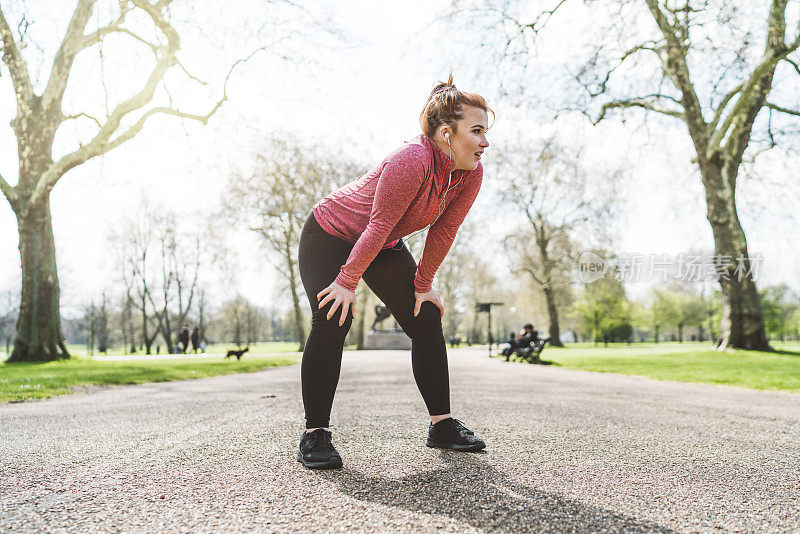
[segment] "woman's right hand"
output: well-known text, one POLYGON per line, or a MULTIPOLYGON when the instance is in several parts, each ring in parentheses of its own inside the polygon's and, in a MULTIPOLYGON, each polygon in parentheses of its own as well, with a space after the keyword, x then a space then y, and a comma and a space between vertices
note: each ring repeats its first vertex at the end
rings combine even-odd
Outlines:
POLYGON ((318 306, 319 310, 329 302, 334 301, 327 315, 327 320, 331 319, 340 305, 342 306, 341 316, 339 322, 339 326, 343 325, 349 312, 354 316, 354 309, 356 302, 356 298, 355 293, 344 288, 334 282, 317 294, 318 306))

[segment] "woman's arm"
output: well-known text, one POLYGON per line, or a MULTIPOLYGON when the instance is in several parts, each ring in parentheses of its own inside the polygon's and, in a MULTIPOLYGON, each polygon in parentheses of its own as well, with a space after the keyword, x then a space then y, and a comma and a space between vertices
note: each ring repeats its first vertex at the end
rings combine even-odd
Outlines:
POLYGON ((358 282, 367 268, 380 251, 392 231, 418 192, 425 176, 425 170, 421 159, 412 146, 397 155, 385 164, 379 175, 368 225, 355 244, 348 258, 334 281, 317 295, 319 309, 332 300, 331 307, 327 314, 327 320, 331 319, 340 305, 342 308, 338 325, 343 325, 348 313, 353 313, 356 304, 355 293, 358 282))
POLYGON ((413 145, 400 152, 385 165, 379 176, 369 221, 365 229, 353 247, 346 262, 341 268, 335 282, 346 289, 354 292, 363 273, 384 246, 390 234, 417 194, 425 178, 423 159, 413 145))
POLYGON ((458 195, 447 207, 443 214, 431 227, 427 235, 423 251, 414 280, 414 288, 417 293, 426 293, 431 291, 433 279, 435 274, 451 247, 458 229, 463 222, 476 198, 481 186, 483 174, 483 166, 479 163, 477 168, 462 179, 467 181, 458 195))

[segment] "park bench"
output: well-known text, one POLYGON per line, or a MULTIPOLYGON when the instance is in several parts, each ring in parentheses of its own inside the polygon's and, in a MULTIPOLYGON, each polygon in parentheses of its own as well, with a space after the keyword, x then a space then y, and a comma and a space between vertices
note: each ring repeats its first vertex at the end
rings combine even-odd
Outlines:
POLYGON ((505 354, 501 353, 500 355, 505 355, 506 361, 510 361, 511 354, 516 354, 521 359, 533 364, 541 364, 546 363, 540 359, 540 355, 546 344, 550 338, 542 338, 544 339, 539 339, 530 343, 526 346, 517 347, 514 351, 508 352, 505 354))
POLYGON ((516 350, 516 354, 521 358, 529 363, 543 363, 539 356, 550 338, 544 338, 531 342, 528 346, 522 347, 518 347, 516 350))

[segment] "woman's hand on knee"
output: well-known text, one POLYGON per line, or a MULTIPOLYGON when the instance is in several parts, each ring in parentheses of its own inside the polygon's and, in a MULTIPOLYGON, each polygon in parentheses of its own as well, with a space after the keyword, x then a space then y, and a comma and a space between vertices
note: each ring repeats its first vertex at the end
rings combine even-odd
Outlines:
POLYGON ((355 293, 344 288, 334 282, 317 294, 318 304, 319 310, 329 302, 334 301, 327 315, 329 321, 334 315, 338 307, 342 306, 341 316, 338 325, 343 326, 349 311, 354 316, 354 309, 356 302, 356 298, 355 293))
POLYGON ((439 308, 442 317, 444 313, 444 309, 442 301, 438 292, 433 286, 431 290, 425 293, 414 292, 416 302, 415 303, 414 314, 415 318, 419 312, 423 302, 427 301, 432 303, 439 308))

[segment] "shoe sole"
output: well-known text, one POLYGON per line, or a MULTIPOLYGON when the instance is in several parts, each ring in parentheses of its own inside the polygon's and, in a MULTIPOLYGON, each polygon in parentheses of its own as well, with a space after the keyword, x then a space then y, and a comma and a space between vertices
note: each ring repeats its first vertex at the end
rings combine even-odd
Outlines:
POLYGON ((297 454, 297 460, 301 463, 306 467, 312 469, 330 469, 341 468, 343 465, 341 458, 334 458, 325 462, 315 462, 305 461, 302 456, 302 455, 299 451, 297 454))
POLYGON ((429 438, 426 441, 426 446, 433 448, 447 449, 460 451, 463 452, 478 452, 486 447, 485 443, 481 444, 465 445, 454 444, 440 441, 429 438))

